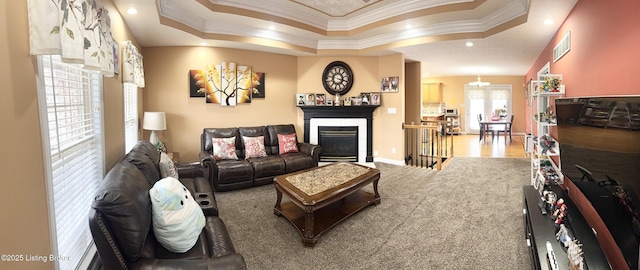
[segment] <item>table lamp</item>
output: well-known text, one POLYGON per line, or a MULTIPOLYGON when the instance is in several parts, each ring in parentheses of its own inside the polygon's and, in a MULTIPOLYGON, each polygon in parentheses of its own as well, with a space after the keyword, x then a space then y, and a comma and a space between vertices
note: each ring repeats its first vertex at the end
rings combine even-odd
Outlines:
POLYGON ((156 131, 159 130, 166 130, 166 121, 164 112, 144 112, 143 125, 143 129, 152 131, 149 140, 154 146, 159 142, 158 137, 156 131))

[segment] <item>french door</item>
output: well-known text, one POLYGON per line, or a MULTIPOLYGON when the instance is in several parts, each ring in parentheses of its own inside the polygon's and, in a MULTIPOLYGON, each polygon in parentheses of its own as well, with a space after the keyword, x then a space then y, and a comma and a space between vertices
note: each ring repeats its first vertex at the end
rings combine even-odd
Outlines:
POLYGON ((512 114, 512 89, 511 85, 502 84, 497 84, 484 87, 480 87, 465 85, 465 128, 468 134, 479 134, 479 128, 478 115, 482 115, 482 119, 487 119, 501 110, 506 110, 506 115, 512 114))

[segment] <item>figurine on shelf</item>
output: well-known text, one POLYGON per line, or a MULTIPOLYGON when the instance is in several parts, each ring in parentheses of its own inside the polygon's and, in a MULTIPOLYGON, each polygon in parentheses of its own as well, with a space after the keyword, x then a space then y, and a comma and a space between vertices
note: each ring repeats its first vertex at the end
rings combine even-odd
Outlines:
POLYGON ((560 86, 562 82, 559 78, 553 78, 550 76, 546 76, 544 82, 543 80, 540 86, 542 92, 560 92, 560 86))
POLYGON ((553 113, 551 106, 548 106, 546 110, 545 111, 540 114, 542 114, 541 121, 544 121, 550 124, 555 122, 555 120, 556 116, 553 113))
POLYGON ((534 137, 533 140, 534 142, 538 143, 538 140, 542 149, 541 155, 547 155, 547 151, 553 154, 555 153, 555 150, 553 150, 553 146, 555 145, 555 141, 548 135, 544 135, 540 137, 534 137))
POLYGON ((568 248, 571 241, 572 241, 572 237, 567 228, 564 224, 560 224, 559 227, 558 233, 556 233, 556 239, 566 248, 568 248))
POLYGON ((567 207, 565 203, 564 204, 564 199, 561 198, 557 200, 556 206, 556 210, 553 212, 552 217, 556 219, 554 221, 556 228, 560 229, 560 225, 563 223, 565 216, 566 218, 567 210, 566 212, 567 207))
POLYGON ((543 191, 543 200, 545 203, 545 209, 546 209, 548 213, 552 213, 555 209, 556 201, 557 201, 557 197, 556 193, 550 190, 547 190, 543 191))
POLYGON ((553 155, 555 152, 553 149, 554 144, 555 146, 555 142, 549 135, 545 135, 540 138, 541 140, 540 144, 542 147, 542 154, 545 155, 546 155, 547 151, 551 152, 553 155))
POLYGON ((576 238, 568 243, 567 252, 568 259, 569 263, 569 269, 572 270, 582 270, 585 268, 582 248, 582 244, 580 244, 576 238))

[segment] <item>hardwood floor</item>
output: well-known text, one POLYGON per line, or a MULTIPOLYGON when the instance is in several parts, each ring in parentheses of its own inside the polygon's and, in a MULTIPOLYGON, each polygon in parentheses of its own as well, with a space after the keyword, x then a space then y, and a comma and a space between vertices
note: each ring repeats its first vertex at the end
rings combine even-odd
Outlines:
POLYGON ((490 157, 499 158, 503 157, 512 158, 524 158, 528 157, 524 148, 524 136, 518 136, 514 135, 512 138, 513 142, 506 141, 506 144, 504 136, 496 137, 492 143, 489 137, 489 141, 479 141, 479 135, 475 134, 471 135, 454 135, 454 156, 467 157, 490 157))

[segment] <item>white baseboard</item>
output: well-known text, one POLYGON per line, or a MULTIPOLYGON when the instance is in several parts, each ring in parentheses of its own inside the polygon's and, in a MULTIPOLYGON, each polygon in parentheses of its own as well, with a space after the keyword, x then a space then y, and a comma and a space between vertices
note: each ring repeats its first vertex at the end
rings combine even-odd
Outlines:
POLYGON ((396 160, 384 158, 380 158, 376 157, 374 158, 374 162, 378 162, 385 163, 389 164, 402 166, 406 165, 403 160, 396 160))

